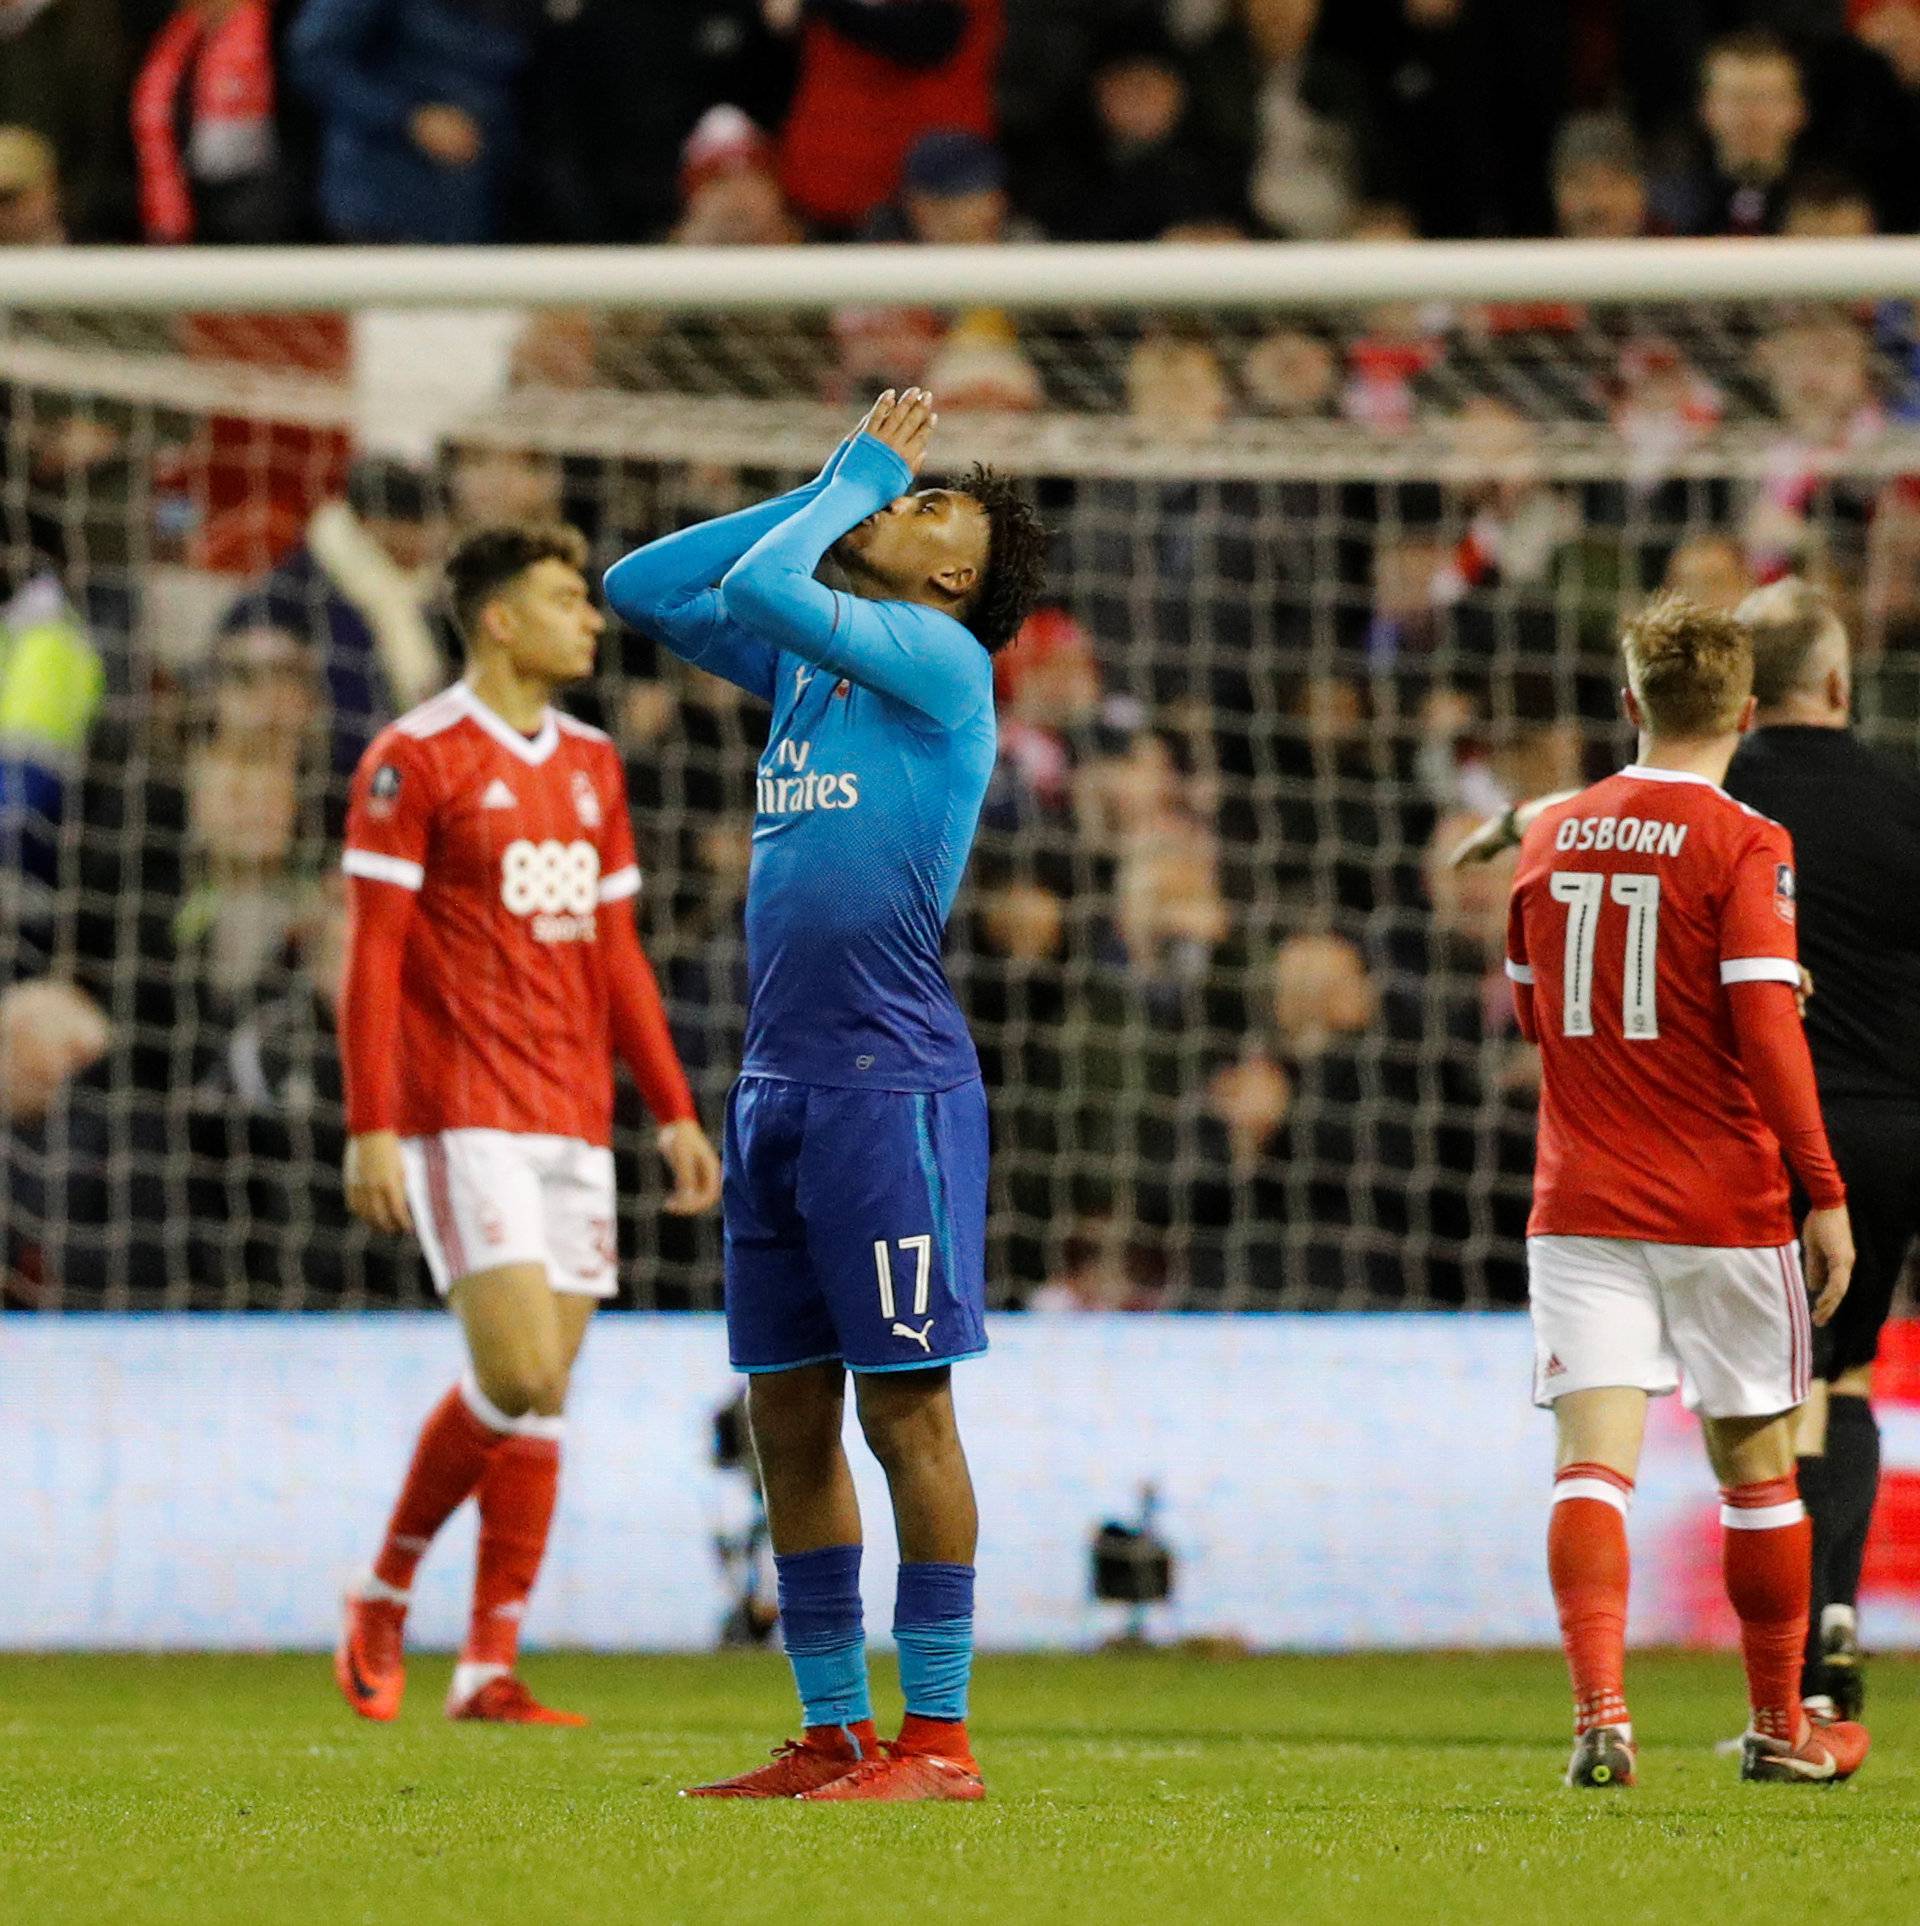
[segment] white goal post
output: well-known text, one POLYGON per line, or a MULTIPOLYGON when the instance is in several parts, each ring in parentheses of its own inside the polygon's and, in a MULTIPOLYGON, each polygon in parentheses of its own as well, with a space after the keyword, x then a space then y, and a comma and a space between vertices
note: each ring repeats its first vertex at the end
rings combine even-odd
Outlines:
POLYGON ((358 306, 602 305, 659 311, 769 311, 910 299, 932 307, 994 304, 1034 311, 1165 307, 1315 309, 1382 301, 1765 301, 1905 298, 1920 294, 1920 240, 1904 238, 1587 242, 1286 243, 965 247, 819 246, 767 252, 749 248, 451 248, 9 249, 0 283, 0 308, 59 306, 123 311, 230 310, 265 312, 358 306))

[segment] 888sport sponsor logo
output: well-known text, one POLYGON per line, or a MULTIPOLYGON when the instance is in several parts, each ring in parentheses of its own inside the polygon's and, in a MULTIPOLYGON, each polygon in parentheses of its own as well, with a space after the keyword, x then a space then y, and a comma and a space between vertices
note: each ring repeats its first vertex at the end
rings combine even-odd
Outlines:
POLYGON ((595 939, 595 915, 599 901, 600 856, 595 845, 582 839, 568 842, 519 838, 508 844, 502 853, 500 902, 510 914, 530 920, 530 932, 537 941, 554 943, 595 939))

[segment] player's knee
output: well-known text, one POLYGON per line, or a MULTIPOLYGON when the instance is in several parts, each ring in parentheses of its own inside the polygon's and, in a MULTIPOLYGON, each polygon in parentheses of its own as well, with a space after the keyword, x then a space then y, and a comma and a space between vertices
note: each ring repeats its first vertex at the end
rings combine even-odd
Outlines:
POLYGON ((945 1453, 957 1446, 957 1427, 945 1378, 936 1385, 907 1387, 897 1380, 882 1386, 871 1380, 862 1384, 858 1412, 864 1437, 877 1460, 890 1471, 945 1453))
POLYGON ((842 1379, 806 1371, 765 1375, 751 1380, 748 1397, 750 1429, 761 1467, 811 1461, 832 1452, 841 1437, 844 1419, 844 1385, 842 1379))
POLYGON ((506 1416, 516 1418, 527 1416, 560 1416, 565 1406, 568 1374, 559 1360, 536 1353, 495 1363, 476 1373, 483 1394, 506 1416))

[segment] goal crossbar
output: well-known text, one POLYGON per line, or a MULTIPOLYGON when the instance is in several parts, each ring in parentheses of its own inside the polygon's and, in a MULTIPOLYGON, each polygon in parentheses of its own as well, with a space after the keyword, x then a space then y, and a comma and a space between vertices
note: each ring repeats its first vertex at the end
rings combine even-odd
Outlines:
POLYGON ((999 305, 1035 312, 1122 308, 1315 309, 1384 301, 1719 301, 1920 297, 1920 238, 1853 240, 1273 244, 958 248, 822 246, 779 250, 775 272, 766 249, 658 248, 9 249, 0 265, 0 310, 57 307, 120 311, 286 312, 351 306, 470 307, 579 304, 667 312, 701 310, 760 312, 900 301, 935 307, 999 305))

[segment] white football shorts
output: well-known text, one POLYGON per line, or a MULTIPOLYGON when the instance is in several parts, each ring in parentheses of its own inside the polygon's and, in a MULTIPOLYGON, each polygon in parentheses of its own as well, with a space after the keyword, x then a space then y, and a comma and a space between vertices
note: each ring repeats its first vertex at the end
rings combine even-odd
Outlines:
POLYGON ((610 1299, 618 1288, 614 1163, 611 1149, 566 1137, 465 1127, 401 1143, 408 1199, 417 1235, 439 1294, 470 1275, 509 1265, 536 1264, 546 1268, 553 1290, 610 1299))
POLYGON ((1720 1418, 1767 1416, 1794 1408, 1808 1396, 1812 1350, 1809 1302, 1797 1244, 1758 1248, 1667 1245, 1620 1239, 1542 1234, 1528 1239, 1529 1298, 1535 1346, 1534 1402, 1546 1407, 1568 1392, 1618 1386, 1664 1395, 1680 1386, 1687 1408, 1720 1418))

